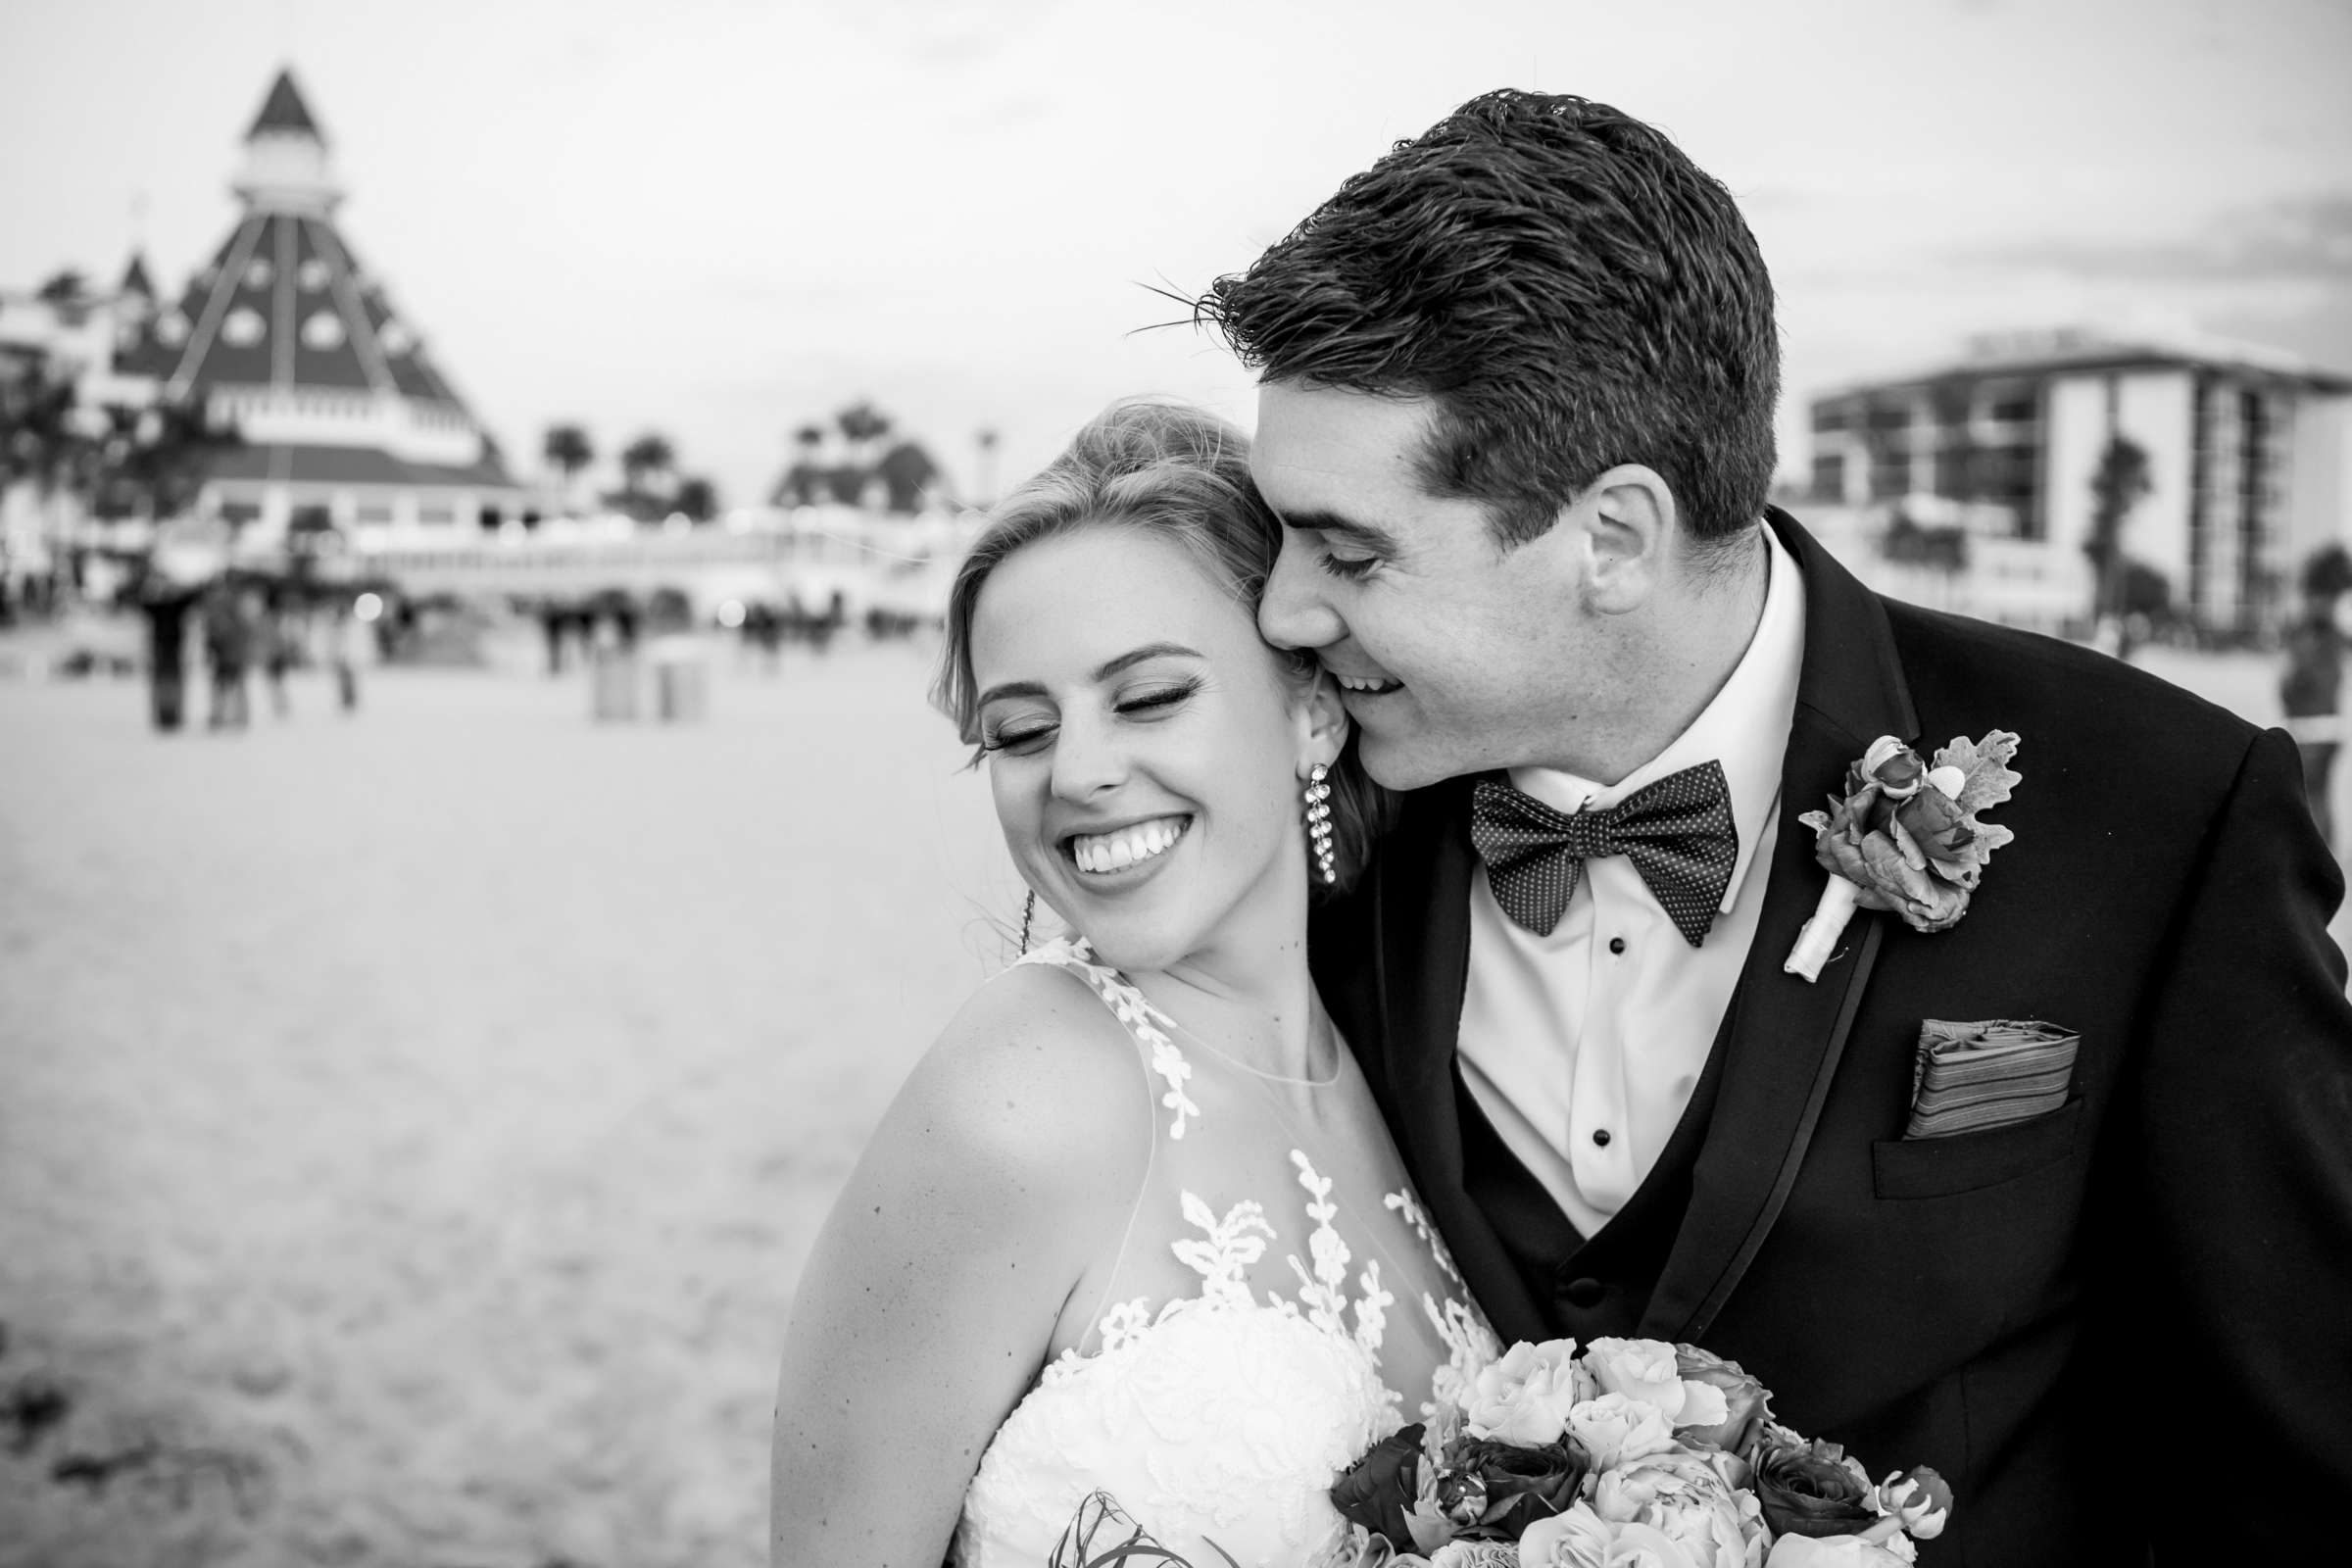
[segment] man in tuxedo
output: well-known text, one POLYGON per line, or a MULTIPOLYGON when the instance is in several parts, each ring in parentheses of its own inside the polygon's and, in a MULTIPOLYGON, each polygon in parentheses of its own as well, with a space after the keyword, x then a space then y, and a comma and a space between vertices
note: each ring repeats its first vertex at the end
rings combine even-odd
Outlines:
POLYGON ((1620 1335, 1694 1342, 1741 1361, 1776 1391, 1781 1417, 1880 1468, 1931 1463, 1954 1486, 1954 1523, 1928 1553, 1938 1566, 2229 1561, 2343 1533, 2352 1481, 2352 1018, 2328 924, 2343 879, 2312 827, 2293 745, 2101 654, 1876 597, 1768 501, 1779 366, 1769 276, 1731 196, 1653 128, 1586 100, 1500 92, 1476 100, 1362 173, 1200 307, 1262 378, 1253 469, 1286 533, 1259 613, 1270 641, 1313 651, 1344 690, 1364 768, 1402 801, 1361 883, 1317 916, 1315 973, 1472 1288, 1505 1340, 1620 1335), (1998 729, 2019 734, 2017 793, 1986 815, 2012 829, 1958 924, 1933 934, 1864 909, 1813 983, 1783 966, 1826 881, 1806 824, 1879 736, 1935 748, 1998 729), (2045 1103, 1968 1102, 1958 1132, 1916 1118, 1919 1047, 1927 1021, 2039 1020, 2078 1040, 2045 1103))

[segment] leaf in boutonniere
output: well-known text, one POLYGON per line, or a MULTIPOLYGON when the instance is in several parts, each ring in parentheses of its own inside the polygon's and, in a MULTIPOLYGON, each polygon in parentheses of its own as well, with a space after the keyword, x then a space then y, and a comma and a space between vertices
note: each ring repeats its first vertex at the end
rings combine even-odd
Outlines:
POLYGON ((2023 776, 2007 766, 2016 754, 2021 738, 2016 733, 1994 730, 1976 743, 1959 736, 1936 754, 1936 767, 1957 766, 1965 776, 1953 803, 1969 817, 2008 800, 2023 776))

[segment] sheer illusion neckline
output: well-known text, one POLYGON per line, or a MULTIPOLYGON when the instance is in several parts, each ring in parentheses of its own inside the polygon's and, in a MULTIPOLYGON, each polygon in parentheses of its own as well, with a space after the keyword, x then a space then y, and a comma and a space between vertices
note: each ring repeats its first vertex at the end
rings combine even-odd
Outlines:
POLYGON ((1337 1085, 1345 1074, 1347 1046, 1334 1029, 1332 1035, 1332 1054, 1328 1070, 1322 1077, 1307 1077, 1274 1072, 1254 1065, 1243 1058, 1221 1050, 1180 1023, 1173 1023, 1173 1029, 1200 1050, 1241 1072, 1268 1083, 1316 1090, 1327 1089, 1337 1085))
MULTIPOLYGON (((1181 1036, 1194 1047, 1237 1070, 1267 1083, 1315 1090, 1335 1087, 1345 1075, 1348 1046, 1335 1028, 1331 1028, 1331 1054, 1328 1070, 1318 1078, 1270 1071, 1220 1048, 1174 1018, 1147 996, 1131 974, 1103 962, 1085 937, 1066 937, 1049 946, 1064 949, 1086 966, 1115 979, 1116 984, 1133 994, 1166 1031, 1181 1036)), ((1054 961, 1049 956, 1043 961, 1054 961)))

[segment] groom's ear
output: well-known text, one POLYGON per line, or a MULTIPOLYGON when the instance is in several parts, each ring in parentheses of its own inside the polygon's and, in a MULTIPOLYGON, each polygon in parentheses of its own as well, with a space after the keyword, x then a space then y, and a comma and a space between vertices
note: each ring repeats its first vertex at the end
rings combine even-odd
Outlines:
POLYGON ((1625 613, 1647 605, 1671 570, 1680 530, 1676 502, 1664 479, 1647 466, 1622 464, 1603 472, 1567 510, 1561 525, 1578 566, 1583 601, 1592 612, 1604 614, 1625 613))
POLYGON ((1334 765, 1349 734, 1350 719, 1341 702, 1336 681, 1328 672, 1317 667, 1310 682, 1301 685, 1295 712, 1298 728, 1299 767, 1302 771, 1315 763, 1334 765))

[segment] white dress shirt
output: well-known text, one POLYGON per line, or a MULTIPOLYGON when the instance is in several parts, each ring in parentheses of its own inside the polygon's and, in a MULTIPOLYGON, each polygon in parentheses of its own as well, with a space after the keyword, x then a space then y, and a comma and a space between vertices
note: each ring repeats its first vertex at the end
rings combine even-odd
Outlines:
POLYGON ((1624 1205, 1660 1156, 1695 1087, 1754 938, 1778 829, 1781 770, 1793 715, 1804 645, 1805 594, 1794 562, 1766 526, 1769 582, 1759 623, 1739 664, 1698 718, 1652 760, 1608 788, 1553 769, 1519 768, 1508 773, 1515 787, 1564 812, 1612 808, 1649 783, 1713 759, 1725 768, 1740 848, 1718 917, 1701 947, 1690 947, 1625 856, 1589 859, 1562 917, 1548 936, 1529 932, 1502 912, 1482 870, 1472 878, 1468 981, 1460 1024, 1460 1059, 1468 1088, 1504 1142, 1589 1238, 1624 1205))

